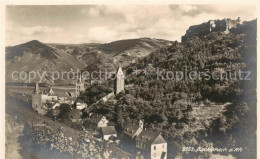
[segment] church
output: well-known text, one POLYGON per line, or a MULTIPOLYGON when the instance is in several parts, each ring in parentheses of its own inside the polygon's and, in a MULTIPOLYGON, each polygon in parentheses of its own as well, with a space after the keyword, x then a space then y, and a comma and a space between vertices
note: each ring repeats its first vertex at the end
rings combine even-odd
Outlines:
POLYGON ((82 78, 81 73, 78 80, 76 83, 76 89, 75 96, 78 97, 79 97, 80 93, 85 91, 84 83, 84 79, 83 81, 82 78))
POLYGON ((51 103, 50 102, 59 100, 58 96, 54 94, 54 92, 52 88, 45 90, 42 92, 41 92, 39 87, 39 83, 37 82, 34 90, 32 96, 32 108, 40 114, 45 115, 48 111, 49 108, 48 107, 47 103, 51 103))

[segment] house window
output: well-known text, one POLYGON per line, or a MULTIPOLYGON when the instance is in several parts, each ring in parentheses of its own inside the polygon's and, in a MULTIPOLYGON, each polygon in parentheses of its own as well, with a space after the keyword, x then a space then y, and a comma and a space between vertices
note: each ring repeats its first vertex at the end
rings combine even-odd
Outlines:
POLYGON ((154 150, 156 150, 156 146, 154 146, 154 150))
POLYGON ((163 143, 162 148, 164 148, 164 144, 163 143))

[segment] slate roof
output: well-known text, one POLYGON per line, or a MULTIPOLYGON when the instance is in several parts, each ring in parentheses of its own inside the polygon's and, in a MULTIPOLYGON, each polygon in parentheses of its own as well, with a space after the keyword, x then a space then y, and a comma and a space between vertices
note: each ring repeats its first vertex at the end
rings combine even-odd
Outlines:
POLYGON ((103 116, 99 114, 92 114, 90 117, 90 119, 96 123, 99 123, 103 116))
POLYGON ((84 101, 80 99, 77 99, 77 103, 84 103, 84 101))
POLYGON ((54 91, 53 91, 52 87, 49 88, 44 90, 44 94, 53 95, 54 95, 54 91))
POLYGON ((66 101, 74 101, 78 98, 76 97, 68 97, 67 96, 66 101))
POLYGON ((144 143, 155 144, 163 143, 167 143, 164 139, 160 134, 161 133, 155 132, 154 132, 147 130, 143 130, 138 136, 136 139, 136 141, 139 141, 144 143))
POLYGON ((108 145, 107 150, 112 152, 112 154, 118 158, 131 158, 132 156, 132 154, 126 151, 125 151, 122 149, 114 145, 108 145))
POLYGON ((117 134, 117 133, 114 126, 108 126, 100 128, 102 129, 102 134, 104 135, 108 135, 117 134))
POLYGON ((134 136, 137 131, 139 127, 139 125, 135 125, 135 124, 130 123, 128 124, 127 124, 123 131, 123 133, 131 137, 131 138, 134 137, 134 136))

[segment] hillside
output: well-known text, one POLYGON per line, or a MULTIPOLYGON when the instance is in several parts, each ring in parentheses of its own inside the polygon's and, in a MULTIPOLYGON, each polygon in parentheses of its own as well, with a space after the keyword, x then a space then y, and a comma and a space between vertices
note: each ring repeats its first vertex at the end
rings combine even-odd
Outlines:
POLYGON ((165 40, 158 39, 144 38, 138 39, 131 39, 115 41, 110 43, 102 44, 97 44, 93 43, 87 44, 76 44, 72 45, 68 44, 47 44, 49 45, 62 50, 69 53, 75 57, 80 61, 86 64, 88 66, 84 69, 91 72, 100 69, 104 70, 105 69, 112 71, 116 70, 118 65, 122 66, 126 66, 132 63, 136 62, 137 59, 144 57, 148 55, 152 52, 162 47, 168 46, 172 44, 173 42, 165 40))
MULTIPOLYGON (((126 73, 126 86, 125 91, 116 96, 116 98, 104 103, 94 104, 92 108, 94 112, 106 115, 109 120, 122 127, 122 124, 128 120, 138 121, 140 119, 144 119, 145 127, 151 130, 161 132, 168 142, 171 152, 180 153, 183 146, 190 146, 197 147, 203 145, 207 147, 212 144, 216 147, 225 147, 229 148, 242 147, 244 151, 238 154, 234 153, 235 157, 246 158, 255 156, 255 142, 256 120, 256 52, 256 20, 249 22, 245 22, 236 28, 231 29, 229 33, 218 31, 212 32, 200 37, 192 36, 182 43, 175 42, 171 46, 162 48, 156 51, 132 64, 123 68, 126 73), (240 71, 251 71, 250 80, 246 79, 247 74, 238 75, 240 71), (182 79, 179 73, 183 73, 182 79)), ((80 97, 90 103, 92 99, 98 98, 102 89, 101 85, 99 90, 95 85, 96 89, 90 88, 80 97), (92 94, 91 89, 98 97, 87 98, 87 94, 92 94)), ((207 155, 206 153, 195 155, 207 155)))
MULTIPOLYGON (((41 82, 52 84, 51 76, 58 75, 54 72, 58 71, 61 77, 62 72, 68 72, 72 70, 76 72, 77 69, 82 70, 86 70, 90 72, 102 69, 103 72, 106 68, 109 71, 114 71, 118 65, 125 66, 136 61, 138 59, 148 55, 161 47, 172 45, 172 42, 164 40, 145 38, 139 39, 122 40, 104 44, 97 44, 93 43, 85 44, 59 44, 55 43, 45 44, 35 40, 22 44, 11 47, 6 47, 6 82, 20 82, 25 83, 39 81, 40 78, 38 74, 35 80, 28 80, 29 72, 32 71, 40 71, 42 76, 45 70, 46 72, 46 78, 41 82), (26 77, 24 70, 27 74, 27 79, 19 79, 17 80, 12 78, 13 71, 22 72, 22 77, 26 77)), ((63 74, 66 80, 58 80, 55 82, 66 84, 71 83, 75 83, 75 80, 67 80, 67 74, 63 74)))
POLYGON ((39 54, 43 57, 47 58, 48 59, 56 58, 55 54, 55 50, 53 48, 49 47, 42 43, 36 40, 33 40, 26 43, 18 45, 11 47, 7 47, 6 50, 6 58, 7 60, 11 60, 15 58, 16 56, 19 57, 23 56, 26 53, 39 54))
MULTIPOLYGON (((5 110, 7 115, 7 125, 8 131, 12 131, 10 124, 14 130, 14 128, 19 129, 20 134, 12 133, 17 136, 11 136, 7 134, 7 141, 8 145, 12 145, 15 147, 7 147, 8 153, 9 151, 16 152, 23 158, 61 158, 65 159, 78 158, 93 158, 98 156, 102 153, 102 148, 99 141, 88 132, 84 131, 84 132, 74 129, 66 125, 53 120, 45 116, 43 116, 35 112, 30 108, 28 108, 29 103, 23 101, 16 98, 12 97, 12 95, 6 95, 6 104, 8 105, 5 110)), ((12 154, 8 154, 8 156, 12 156, 17 155, 14 153, 12 154)))
MULTIPOLYGON (((46 77, 43 82, 51 83, 50 78, 51 80, 52 72, 57 71, 61 72, 63 71, 67 71, 79 69, 84 69, 84 63, 82 63, 76 59, 71 55, 61 50, 54 48, 35 40, 23 44, 6 48, 6 82, 22 82, 29 83, 28 77, 30 71, 40 72, 42 76, 46 70, 46 77), (27 79, 25 73, 22 73, 22 80, 21 78, 17 80, 12 79, 12 73, 16 70, 18 73, 26 71, 27 75, 27 79)), ((40 76, 36 74, 36 80, 40 80, 40 76)), ((36 82, 33 80, 29 82, 36 82)))

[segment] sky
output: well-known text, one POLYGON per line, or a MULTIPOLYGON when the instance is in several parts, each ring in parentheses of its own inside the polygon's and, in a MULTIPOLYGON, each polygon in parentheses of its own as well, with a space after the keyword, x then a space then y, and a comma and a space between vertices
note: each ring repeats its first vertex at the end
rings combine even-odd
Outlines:
POLYGON ((69 44, 92 43, 108 43, 112 41, 145 37, 163 39, 175 41, 176 40, 180 41, 182 35, 184 35, 189 26, 199 24, 209 20, 229 18, 236 19, 240 17, 242 21, 246 21, 255 19, 257 15, 255 5, 238 4, 226 5, 195 5, 183 4, 177 5, 173 4, 169 5, 154 5, 150 4, 140 5, 113 5, 67 5, 45 6, 35 5, 29 6, 23 5, 12 5, 6 6, 6 46, 12 46, 27 42, 31 40, 38 40, 44 43, 64 43, 69 44))

